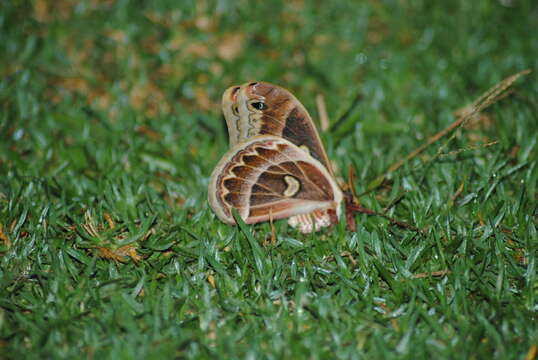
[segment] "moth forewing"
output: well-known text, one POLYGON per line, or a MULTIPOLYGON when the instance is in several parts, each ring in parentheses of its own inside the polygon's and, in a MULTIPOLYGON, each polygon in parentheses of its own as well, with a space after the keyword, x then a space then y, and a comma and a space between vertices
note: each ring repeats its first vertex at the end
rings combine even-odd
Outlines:
POLYGON ((254 223, 316 212, 336 214, 338 219, 343 195, 335 180, 323 164, 289 141, 280 137, 268 135, 255 136, 233 146, 220 160, 210 178, 208 196, 210 206, 221 221, 230 224, 235 224, 231 211, 235 207, 242 219, 247 223, 254 223))
POLYGON ((260 135, 274 135, 288 140, 303 149, 320 162, 328 169, 329 173, 333 174, 329 161, 314 122, 306 109, 296 97, 287 90, 279 86, 265 82, 251 82, 243 84, 239 87, 235 86, 227 89, 223 97, 222 105, 228 128, 230 139, 230 147, 250 137, 260 135))

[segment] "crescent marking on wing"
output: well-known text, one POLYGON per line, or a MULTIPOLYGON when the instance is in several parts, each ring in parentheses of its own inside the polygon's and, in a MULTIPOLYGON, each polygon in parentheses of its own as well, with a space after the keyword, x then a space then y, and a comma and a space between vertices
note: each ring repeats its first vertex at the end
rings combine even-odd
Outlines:
MULTIPOLYGON (((294 163, 301 172, 304 178, 313 185, 321 191, 319 192, 326 193, 318 185, 310 180, 307 176, 302 167, 283 152, 281 154, 285 157, 291 162, 294 163)), ((333 195, 334 197, 334 194, 333 195)))
POLYGON ((285 175, 287 176, 284 176, 284 181, 286 182, 287 186, 286 190, 282 194, 286 197, 291 197, 295 195, 300 189, 300 184, 298 180, 294 177, 289 175, 285 175))

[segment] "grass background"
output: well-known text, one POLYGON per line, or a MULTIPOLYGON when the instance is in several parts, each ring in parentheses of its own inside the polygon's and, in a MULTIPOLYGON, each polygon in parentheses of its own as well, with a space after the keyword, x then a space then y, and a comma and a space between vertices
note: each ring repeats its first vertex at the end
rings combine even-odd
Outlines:
POLYGON ((8 358, 171 358, 461 358, 536 359, 538 297, 537 256, 537 199, 538 43, 534 35, 538 22, 536 1, 277 1, 127 1, 10 0, 0 2, 0 357, 8 358), (332 124, 345 116, 336 128, 322 134, 327 150, 343 174, 350 164, 357 170, 356 188, 359 193, 389 166, 454 120, 453 111, 468 103, 502 78, 528 67, 535 71, 517 84, 514 94, 485 112, 480 122, 461 130, 445 151, 473 148, 431 160, 439 146, 434 146, 393 175, 389 184, 361 198, 363 204, 379 211, 401 197, 387 214, 429 230, 423 235, 393 227, 380 217, 358 216, 359 230, 354 234, 341 225, 316 235, 301 235, 281 221, 276 223, 276 242, 272 242, 268 224, 249 226, 245 232, 219 223, 205 201, 209 174, 227 147, 227 135, 219 107, 221 93, 229 86, 251 80, 271 81, 289 88, 317 118, 315 94, 323 94, 332 124), (350 107, 358 93, 364 97, 355 107, 350 107), (488 148, 481 144, 498 141, 488 148))

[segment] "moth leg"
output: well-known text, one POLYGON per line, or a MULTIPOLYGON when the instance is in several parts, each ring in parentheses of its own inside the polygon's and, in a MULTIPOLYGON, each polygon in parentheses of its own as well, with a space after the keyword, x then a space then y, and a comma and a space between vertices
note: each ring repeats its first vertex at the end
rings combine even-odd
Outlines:
POLYGON ((288 224, 293 227, 298 229, 301 232, 305 234, 318 231, 322 228, 331 226, 334 222, 334 216, 335 218, 334 210, 330 209, 325 209, 321 210, 316 210, 310 213, 293 216, 288 219, 288 224))

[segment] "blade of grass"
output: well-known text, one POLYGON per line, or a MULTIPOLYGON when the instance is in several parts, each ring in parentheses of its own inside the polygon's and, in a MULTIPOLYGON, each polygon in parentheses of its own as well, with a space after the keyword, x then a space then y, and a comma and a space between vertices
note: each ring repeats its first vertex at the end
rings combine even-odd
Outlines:
POLYGON ((254 238, 252 234, 244 222, 239 215, 236 209, 232 209, 232 214, 235 220, 241 231, 245 236, 249 244, 251 249, 255 267, 259 275, 262 275, 263 271, 264 253, 258 243, 254 238))

